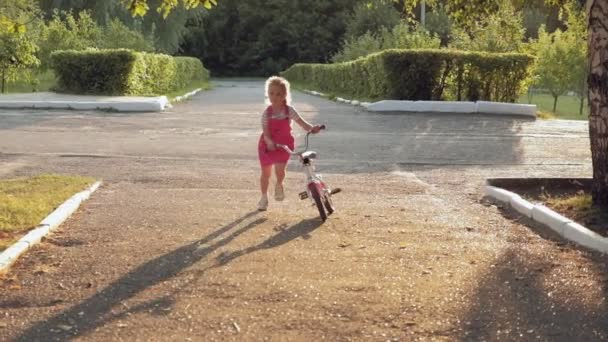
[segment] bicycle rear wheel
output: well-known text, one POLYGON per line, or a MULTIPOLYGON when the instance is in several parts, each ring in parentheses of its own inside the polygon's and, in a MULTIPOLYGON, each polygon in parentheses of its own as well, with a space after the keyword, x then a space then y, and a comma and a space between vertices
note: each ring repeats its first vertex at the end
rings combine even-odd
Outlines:
POLYGON ((319 214, 323 222, 325 222, 327 218, 327 214, 326 214, 322 199, 321 200, 321 195, 319 191, 317 186, 313 184, 312 183, 309 187, 310 192, 313 199, 319 212, 319 214))

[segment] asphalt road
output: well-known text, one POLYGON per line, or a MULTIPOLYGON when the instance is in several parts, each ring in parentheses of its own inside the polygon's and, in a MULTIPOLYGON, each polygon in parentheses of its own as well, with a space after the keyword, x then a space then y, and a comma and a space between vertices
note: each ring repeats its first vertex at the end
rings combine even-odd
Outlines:
MULTIPOLYGON (((335 197, 337 212, 322 224, 310 202, 297 199, 304 181, 296 163, 290 163, 284 203, 271 202, 267 213, 254 211, 259 198, 257 148, 263 102, 263 81, 218 81, 215 88, 162 113, 126 113, 59 111, 0 111, 0 178, 53 172, 94 176, 105 183, 58 232, 28 253, 0 283, 0 340, 43 341, 75 339, 91 341, 260 340, 401 340, 599 340, 608 338, 606 303, 606 257, 575 247, 495 206, 480 202, 483 182, 488 177, 589 177, 591 170, 587 125, 583 122, 529 120, 516 117, 431 114, 378 114, 296 92, 294 105, 308 121, 327 124, 328 130, 311 138, 311 147, 319 153, 318 166, 326 181, 344 191, 335 197)), ((301 142, 303 131, 293 127, 301 142)))

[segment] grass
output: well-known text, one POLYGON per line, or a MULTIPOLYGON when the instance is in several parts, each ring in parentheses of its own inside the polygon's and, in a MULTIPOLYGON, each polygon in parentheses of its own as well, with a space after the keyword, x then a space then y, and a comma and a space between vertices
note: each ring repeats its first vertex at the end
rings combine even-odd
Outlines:
POLYGON ((11 241, 15 239, 18 233, 22 233, 36 226, 57 207, 74 194, 83 190, 96 180, 89 177, 47 174, 29 178, 20 178, 0 181, 0 250, 7 246, 11 241))
POLYGON ((593 205, 591 194, 580 191, 579 193, 564 196, 554 197, 547 195, 542 196, 541 199, 547 206, 567 217, 586 226, 591 229, 605 236, 607 235, 608 214, 603 211, 599 208, 593 205))
POLYGON ((40 74, 35 74, 34 77, 40 82, 36 85, 34 85, 29 81, 25 81, 7 82, 6 87, 7 93, 22 93, 41 92, 45 92, 50 90, 54 86, 56 82, 54 73, 50 70, 40 74))
MULTIPOLYGON (((532 104, 536 104, 540 112, 548 113, 552 113, 554 117, 558 119, 579 120, 588 120, 588 108, 585 100, 585 107, 584 105, 583 115, 579 115, 579 109, 580 103, 578 97, 565 95, 558 97, 557 108, 556 113, 553 113, 553 97, 548 94, 533 94, 531 102, 532 104)), ((528 95, 522 95, 518 100, 518 102, 528 104, 528 95)))

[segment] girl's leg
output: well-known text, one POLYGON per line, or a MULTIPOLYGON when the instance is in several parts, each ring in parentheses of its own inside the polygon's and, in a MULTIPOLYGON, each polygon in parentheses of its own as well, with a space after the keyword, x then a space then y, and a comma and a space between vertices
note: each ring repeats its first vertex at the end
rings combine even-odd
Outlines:
POLYGON ((269 181, 272 171, 272 165, 267 165, 269 166, 262 165, 261 168, 260 184, 262 195, 260 200, 258 204, 258 210, 263 211, 267 209, 268 205, 268 201, 267 194, 269 185, 269 181))
POLYGON ((269 183, 270 178, 272 173, 272 165, 262 165, 261 168, 261 172, 260 183, 262 196, 266 196, 268 191, 269 183))
POLYGON ((278 201, 282 201, 284 198, 283 182, 285 177, 287 164, 285 163, 281 163, 279 164, 275 164, 275 173, 277 181, 275 189, 275 199, 278 201))

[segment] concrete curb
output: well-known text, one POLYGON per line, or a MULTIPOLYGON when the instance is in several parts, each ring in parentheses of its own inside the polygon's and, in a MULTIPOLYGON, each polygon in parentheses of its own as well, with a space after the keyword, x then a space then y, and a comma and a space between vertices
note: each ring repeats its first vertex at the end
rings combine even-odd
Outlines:
MULTIPOLYGON (((536 113, 537 109, 536 105, 521 104, 479 101, 475 102, 459 101, 412 101, 390 100, 384 100, 372 103, 349 100, 337 96, 336 101, 365 107, 368 111, 377 112, 391 111, 414 112, 451 113, 474 113, 504 115, 521 115, 536 118, 536 113)), ((319 96, 326 96, 322 93, 309 90, 303 90, 309 94, 319 96)))
POLYGON ((122 101, 72 101, 68 100, 60 101, 51 100, 45 101, 5 100, 0 100, 0 108, 5 109, 60 109, 83 110, 111 110, 121 112, 158 112, 163 111, 166 107, 170 105, 165 95, 144 100, 122 101))
POLYGON ((550 228, 565 239, 575 242, 580 245, 603 253, 608 253, 608 238, 604 237, 540 204, 532 204, 515 193, 493 186, 485 185, 485 195, 497 201, 509 204, 514 209, 523 215, 550 228))
POLYGON ((195 95, 199 92, 202 91, 202 88, 198 88, 193 91, 185 94, 181 96, 178 96, 173 99, 174 102, 179 102, 184 100, 195 95))
POLYGON ((80 204, 86 200, 103 183, 99 180, 87 189, 74 195, 62 204, 49 215, 34 229, 29 232, 9 248, 0 253, 0 274, 7 272, 11 265, 24 253, 31 247, 38 243, 47 235, 58 227, 79 208, 80 204))

